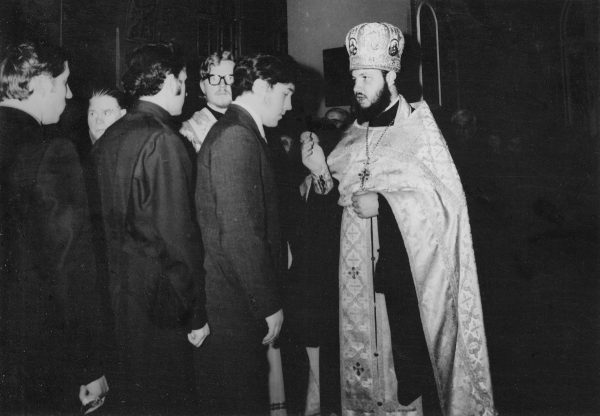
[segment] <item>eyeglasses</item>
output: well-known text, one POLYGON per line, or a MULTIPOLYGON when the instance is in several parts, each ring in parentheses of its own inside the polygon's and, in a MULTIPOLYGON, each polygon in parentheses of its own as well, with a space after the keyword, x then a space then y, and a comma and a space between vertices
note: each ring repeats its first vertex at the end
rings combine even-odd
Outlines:
POLYGON ((224 85, 231 85, 234 81, 234 76, 231 74, 223 76, 221 75, 214 74, 210 74, 204 77, 204 79, 208 81, 210 85, 217 86, 221 84, 221 81, 223 81, 224 85))

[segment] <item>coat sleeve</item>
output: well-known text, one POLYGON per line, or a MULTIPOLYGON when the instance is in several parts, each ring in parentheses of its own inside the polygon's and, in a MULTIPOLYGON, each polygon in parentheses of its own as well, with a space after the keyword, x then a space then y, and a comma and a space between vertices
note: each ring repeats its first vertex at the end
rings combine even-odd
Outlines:
MULTIPOLYGON (((140 154, 134 175, 133 193, 131 199, 134 211, 148 214, 146 232, 150 233, 152 228, 157 235, 146 235, 150 240, 159 241, 165 245, 160 249, 165 251, 161 258, 164 271, 177 295, 193 307, 190 329, 200 329, 206 322, 204 283, 201 262, 203 254, 199 230, 194 218, 191 162, 185 148, 178 137, 173 134, 163 132, 147 142, 140 154)), ((145 222, 141 216, 135 220, 145 222)))
POLYGON ((92 230, 82 169, 76 152, 71 143, 65 140, 56 139, 51 141, 41 161, 37 176, 37 186, 39 201, 38 210, 38 255, 34 257, 39 263, 36 267, 52 280, 53 291, 59 303, 63 308, 66 324, 73 336, 72 346, 74 366, 81 384, 86 384, 103 375, 102 355, 106 350, 107 321, 104 308, 108 308, 107 299, 102 299, 98 283, 95 256, 92 240, 92 230))
POLYGON ((272 245, 279 244, 279 241, 273 242, 268 241, 266 225, 265 198, 261 168, 261 148, 252 131, 239 126, 227 128, 214 143, 210 153, 210 181, 216 208, 216 213, 220 235, 220 242, 228 264, 233 270, 234 276, 247 296, 250 310, 257 319, 266 318, 280 309, 281 305, 276 285, 276 272, 271 255, 272 245))

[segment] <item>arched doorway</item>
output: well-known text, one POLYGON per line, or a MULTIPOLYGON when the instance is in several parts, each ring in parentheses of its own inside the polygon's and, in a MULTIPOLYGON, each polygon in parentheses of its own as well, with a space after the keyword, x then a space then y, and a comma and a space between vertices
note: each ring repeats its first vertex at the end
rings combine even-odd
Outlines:
POLYGON ((439 30, 438 20, 433 6, 427 1, 422 1, 417 5, 416 12, 416 30, 417 40, 420 46, 421 52, 421 60, 419 68, 419 80, 422 90, 422 98, 430 104, 437 103, 438 106, 442 107, 442 94, 440 53, 439 30))

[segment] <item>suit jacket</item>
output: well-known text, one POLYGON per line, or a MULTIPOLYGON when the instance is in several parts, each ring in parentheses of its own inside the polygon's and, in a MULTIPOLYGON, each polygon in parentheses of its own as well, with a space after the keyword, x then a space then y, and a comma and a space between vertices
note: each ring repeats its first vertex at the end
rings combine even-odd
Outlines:
POLYGON ((209 132, 199 152, 197 166, 196 209, 206 252, 205 256, 207 311, 211 333, 200 350, 199 371, 199 391, 203 392, 203 403, 209 412, 238 414, 263 411, 268 403, 267 375, 268 367, 265 348, 260 342, 267 332, 266 318, 281 308, 278 283, 279 269, 280 237, 276 186, 267 143, 260 135, 257 125, 248 112, 237 104, 233 104, 209 132))
POLYGON ((276 185, 267 144, 249 113, 241 107, 234 104, 211 129, 199 153, 196 194, 197 216, 206 250, 205 262, 209 316, 211 322, 210 309, 222 311, 226 307, 220 299, 241 313, 249 314, 256 319, 262 319, 269 316, 281 308, 278 279, 280 263, 280 236, 276 185))
POLYGON ((125 296, 131 296, 150 308, 152 299, 148 298, 158 281, 167 280, 174 292, 173 302, 189 307, 189 316, 179 323, 188 328, 201 328, 205 323, 203 272, 201 266, 202 250, 199 230, 194 218, 192 193, 193 187, 192 165, 182 141, 173 128, 170 115, 160 106, 139 100, 131 111, 111 126, 94 146, 93 154, 96 165, 107 245, 113 307, 114 311, 121 311, 125 296))
POLYGON ((0 404, 30 399, 43 404, 48 411, 55 394, 62 397, 58 381, 67 376, 72 390, 103 375, 99 360, 103 323, 100 298, 97 289, 97 275, 85 186, 78 155, 70 141, 59 138, 46 138, 44 129, 31 115, 16 109, 0 106, 0 371, 4 376, 0 378, 0 404), (25 391, 29 396, 20 396, 25 391))

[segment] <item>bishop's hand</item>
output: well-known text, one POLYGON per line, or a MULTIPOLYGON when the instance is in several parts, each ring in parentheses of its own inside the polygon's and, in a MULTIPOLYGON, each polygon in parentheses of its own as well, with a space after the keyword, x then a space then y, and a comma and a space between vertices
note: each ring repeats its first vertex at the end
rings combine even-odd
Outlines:
POLYGON ((359 217, 364 219, 373 217, 378 215, 379 202, 378 201, 378 195, 376 192, 369 191, 365 192, 358 192, 354 193, 351 199, 353 208, 355 212, 359 217))
POLYGON ((328 170, 325 156, 323 150, 319 144, 318 136, 311 132, 306 131, 300 135, 301 147, 302 163, 315 175, 321 175, 328 170))

